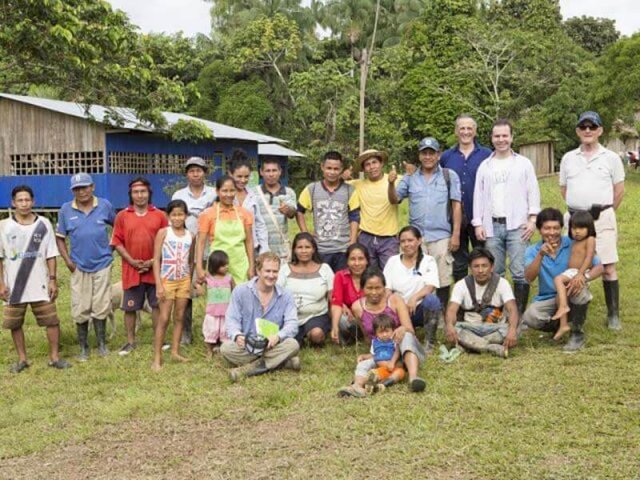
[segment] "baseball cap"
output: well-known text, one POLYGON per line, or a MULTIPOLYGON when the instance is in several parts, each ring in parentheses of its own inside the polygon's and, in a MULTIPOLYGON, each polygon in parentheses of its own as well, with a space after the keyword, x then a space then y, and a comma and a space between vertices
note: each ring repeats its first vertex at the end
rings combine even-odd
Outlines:
POLYGON ((440 145, 438 141, 434 138, 432 137, 425 137, 420 141, 418 149, 420 151, 427 149, 427 148, 431 149, 435 151, 440 151, 440 145))
POLYGON ((203 158, 195 156, 188 158, 184 166, 186 172, 188 170, 190 166, 197 166, 201 168, 206 171, 208 171, 208 166, 206 162, 203 158))
POLYGON ((82 172, 72 176, 70 182, 72 191, 74 188, 85 187, 92 185, 94 183, 91 176, 88 173, 82 172))
POLYGON ((600 128, 603 124, 601 118, 597 112, 591 111, 585 111, 580 115, 576 126, 578 126, 584 122, 589 121, 600 128))

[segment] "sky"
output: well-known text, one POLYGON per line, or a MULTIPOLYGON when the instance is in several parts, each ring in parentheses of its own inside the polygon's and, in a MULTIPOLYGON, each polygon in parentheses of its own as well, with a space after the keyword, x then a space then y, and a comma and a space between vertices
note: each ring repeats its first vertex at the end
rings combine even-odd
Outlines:
MULTIPOLYGON (((133 23, 139 26, 142 32, 160 32, 171 33, 182 31, 189 37, 198 33, 210 34, 210 21, 209 10, 212 4, 199 0, 109 0, 113 7, 125 11, 133 23)), ((638 8, 638 0, 560 0, 562 15, 566 18, 585 15, 590 16, 611 18, 615 20, 617 29, 624 35, 630 35, 640 30, 640 8, 638 8)))

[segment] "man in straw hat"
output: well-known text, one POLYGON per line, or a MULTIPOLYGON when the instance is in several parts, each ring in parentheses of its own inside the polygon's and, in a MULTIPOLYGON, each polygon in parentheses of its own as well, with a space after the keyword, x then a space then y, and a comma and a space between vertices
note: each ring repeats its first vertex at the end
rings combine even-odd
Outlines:
POLYGON ((360 199, 360 233, 357 240, 366 247, 370 256, 370 261, 369 265, 383 269, 388 259, 392 256, 398 254, 399 246, 397 235, 399 229, 398 206, 389 202, 388 193, 390 189, 394 189, 394 183, 389 181, 388 175, 384 173, 383 166, 389 160, 386 152, 373 149, 369 149, 361 153, 355 162, 354 173, 364 172, 365 178, 352 181, 360 199))

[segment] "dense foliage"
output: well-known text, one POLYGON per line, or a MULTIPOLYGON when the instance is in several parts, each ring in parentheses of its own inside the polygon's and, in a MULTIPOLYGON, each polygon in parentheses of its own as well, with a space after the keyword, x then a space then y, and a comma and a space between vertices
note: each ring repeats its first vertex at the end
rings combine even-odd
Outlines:
MULTIPOLYGON (((575 144, 574 124, 577 113, 586 108, 600 108, 609 130, 614 121, 633 127, 640 100, 636 77, 640 77, 640 34, 621 39, 612 20, 584 17, 562 20, 558 0, 211 0, 212 35, 188 38, 181 35, 140 34, 124 15, 101 0, 8 0, 0 3, 0 90, 87 102, 134 106, 146 120, 163 124, 157 114, 161 109, 179 111, 284 138, 309 157, 293 164, 293 177, 303 181, 316 173, 316 160, 324 150, 336 148, 350 157, 358 153, 359 103, 363 68, 368 67, 365 96, 365 147, 386 148, 395 162, 413 158, 416 139, 431 134, 447 145, 453 144, 452 123, 460 112, 472 113, 480 124, 480 139, 486 143, 489 126, 494 119, 506 116, 516 123, 516 143, 553 139, 558 156, 575 144)), ((179 138, 201 138, 198 129, 181 126, 179 138)))

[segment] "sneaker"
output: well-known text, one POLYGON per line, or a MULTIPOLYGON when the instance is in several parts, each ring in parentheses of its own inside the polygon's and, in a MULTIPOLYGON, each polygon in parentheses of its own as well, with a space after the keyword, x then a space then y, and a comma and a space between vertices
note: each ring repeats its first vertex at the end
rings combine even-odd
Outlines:
POLYGON ((300 371, 301 369, 301 364, 299 356, 295 356, 291 358, 290 358, 284 363, 283 368, 286 369, 296 371, 300 371))
POLYGON ((66 369, 71 367, 72 366, 70 363, 63 359, 59 359, 55 361, 49 361, 47 366, 57 369, 66 369))
POLYGON ((136 345, 134 344, 127 343, 122 347, 118 353, 121 356, 125 356, 132 352, 136 347, 136 345))

